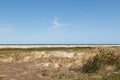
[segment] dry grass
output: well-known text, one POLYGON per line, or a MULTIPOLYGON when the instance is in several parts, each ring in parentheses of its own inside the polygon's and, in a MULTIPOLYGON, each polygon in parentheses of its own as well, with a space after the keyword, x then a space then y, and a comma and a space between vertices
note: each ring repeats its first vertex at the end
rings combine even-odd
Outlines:
POLYGON ((64 48, 60 48, 56 47, 58 48, 29 48, 25 49, 17 48, 9 48, 0 49, 0 80, 120 80, 120 47, 82 47, 64 48), (71 57, 66 57, 69 56, 71 57))

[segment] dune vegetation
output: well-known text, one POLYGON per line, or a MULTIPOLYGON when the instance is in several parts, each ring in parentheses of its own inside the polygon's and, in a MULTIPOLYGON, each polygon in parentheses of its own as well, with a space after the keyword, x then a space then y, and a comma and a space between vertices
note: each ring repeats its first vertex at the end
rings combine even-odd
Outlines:
POLYGON ((120 80, 120 48, 119 46, 115 47, 116 46, 112 47, 106 47, 100 46, 102 47, 47 47, 27 48, 1 48, 0 51, 0 80, 120 80))

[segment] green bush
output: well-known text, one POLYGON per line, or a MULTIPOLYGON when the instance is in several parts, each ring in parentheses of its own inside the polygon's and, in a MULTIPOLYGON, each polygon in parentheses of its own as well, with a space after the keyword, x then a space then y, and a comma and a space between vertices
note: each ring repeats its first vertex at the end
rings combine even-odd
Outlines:
POLYGON ((82 68, 82 72, 89 73, 93 73, 97 71, 100 67, 101 63, 101 60, 100 62, 98 57, 100 56, 96 55, 94 58, 87 61, 86 64, 84 64, 82 68))
POLYGON ((117 70, 120 70, 120 56, 119 55, 115 55, 115 52, 110 50, 103 49, 99 49, 99 51, 97 55, 91 59, 90 59, 85 63, 87 64, 84 64, 82 68, 82 72, 89 73, 93 73, 99 70, 101 67, 102 65, 102 67, 106 65, 110 65, 115 66, 117 70))

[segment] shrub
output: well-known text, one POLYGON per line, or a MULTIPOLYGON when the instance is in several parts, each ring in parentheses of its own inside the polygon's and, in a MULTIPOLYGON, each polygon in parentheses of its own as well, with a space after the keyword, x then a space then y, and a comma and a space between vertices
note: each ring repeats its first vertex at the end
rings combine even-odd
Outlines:
POLYGON ((112 65, 116 66, 117 70, 120 70, 120 56, 115 54, 115 52, 110 50, 104 49, 99 49, 99 53, 94 57, 93 58, 88 60, 86 63, 87 64, 84 64, 82 68, 82 72, 89 73, 93 73, 99 70, 101 66, 110 65, 114 66, 112 65))
POLYGON ((88 73, 92 73, 97 71, 100 67, 101 62, 100 62, 98 57, 100 56, 96 55, 93 59, 89 59, 86 63, 87 64, 84 64, 82 68, 82 72, 88 73))

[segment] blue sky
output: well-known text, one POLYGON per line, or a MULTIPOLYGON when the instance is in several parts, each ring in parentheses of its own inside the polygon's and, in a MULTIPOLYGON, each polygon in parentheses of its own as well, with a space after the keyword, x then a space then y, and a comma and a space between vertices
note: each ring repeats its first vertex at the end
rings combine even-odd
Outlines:
POLYGON ((120 0, 0 0, 0 44, 120 44, 120 0))

